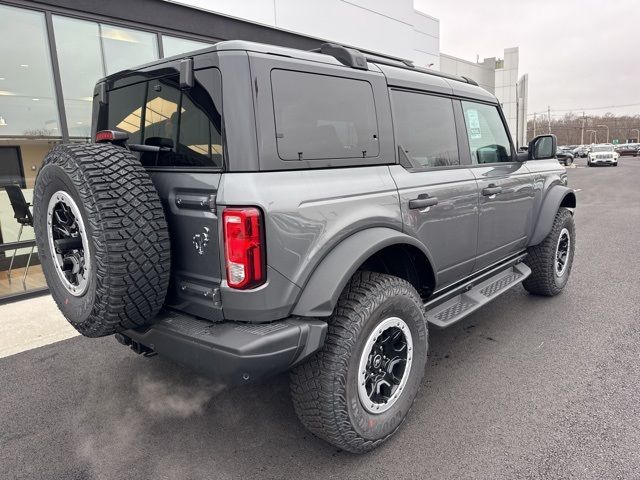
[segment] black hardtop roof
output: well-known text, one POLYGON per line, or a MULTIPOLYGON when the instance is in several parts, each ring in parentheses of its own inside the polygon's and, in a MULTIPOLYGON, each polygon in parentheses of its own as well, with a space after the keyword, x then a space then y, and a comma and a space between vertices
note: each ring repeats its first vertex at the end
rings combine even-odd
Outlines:
POLYGON ((384 73, 391 85, 396 83, 400 86, 407 77, 411 77, 416 86, 424 83, 426 87, 433 86, 445 87, 436 89, 448 93, 495 102, 496 98, 471 79, 447 74, 437 71, 414 66, 412 62, 408 60, 383 54, 345 47, 335 44, 323 44, 321 48, 311 51, 241 40, 229 40, 219 42, 211 46, 191 52, 161 59, 130 69, 124 70, 103 78, 99 82, 121 78, 139 72, 146 71, 190 57, 202 56, 212 53, 227 51, 243 51, 284 56, 304 60, 362 69, 384 73), (366 67, 349 65, 350 57, 362 56, 365 61, 366 67), (371 64, 376 66, 371 69, 371 64))

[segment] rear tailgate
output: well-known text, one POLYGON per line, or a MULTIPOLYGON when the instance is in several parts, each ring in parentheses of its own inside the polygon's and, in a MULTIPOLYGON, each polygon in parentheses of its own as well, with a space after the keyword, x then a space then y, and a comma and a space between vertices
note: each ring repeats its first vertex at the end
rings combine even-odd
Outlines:
POLYGON ((212 321, 219 321, 223 319, 219 296, 221 277, 218 226, 215 199, 222 174, 223 160, 221 78, 220 72, 215 66, 194 71, 193 87, 185 88, 181 85, 178 70, 165 65, 160 69, 107 79, 106 86, 108 93, 106 101, 94 102, 95 131, 114 130, 125 132, 128 136, 127 144, 132 151, 137 153, 142 164, 147 168, 162 201, 170 232, 171 246, 172 277, 165 306, 212 321))
POLYGON ((219 250, 218 221, 214 202, 221 173, 156 172, 149 172, 162 200, 170 232, 172 261, 172 277, 165 305, 212 321, 223 320, 218 288, 221 282, 221 271, 219 250))

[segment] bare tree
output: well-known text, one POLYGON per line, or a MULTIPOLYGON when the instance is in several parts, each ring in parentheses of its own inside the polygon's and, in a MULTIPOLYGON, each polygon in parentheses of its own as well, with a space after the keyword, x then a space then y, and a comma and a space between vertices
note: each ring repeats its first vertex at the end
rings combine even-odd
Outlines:
MULTIPOLYGON (((640 129, 640 115, 627 115, 617 116, 610 111, 600 116, 578 114, 574 112, 568 112, 561 117, 551 118, 551 132, 557 136, 559 145, 577 145, 581 143, 582 134, 584 130, 584 143, 590 143, 590 135, 585 132, 589 130, 596 130, 598 142, 606 142, 607 129, 597 125, 606 125, 609 129, 609 137, 610 141, 616 140, 620 143, 626 143, 629 139, 638 143, 638 129, 640 129)), ((532 140, 534 129, 532 117, 527 123, 527 138, 532 140)), ((545 119, 544 130, 541 129, 542 125, 538 117, 536 133, 547 131, 547 120, 545 119)))

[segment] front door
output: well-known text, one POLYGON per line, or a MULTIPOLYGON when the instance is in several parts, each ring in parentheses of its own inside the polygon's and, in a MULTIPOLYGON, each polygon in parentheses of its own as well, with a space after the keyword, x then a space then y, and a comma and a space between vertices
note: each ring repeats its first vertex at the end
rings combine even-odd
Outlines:
POLYGON ((515 161, 516 157, 502 117, 497 106, 469 101, 461 101, 462 105, 472 163, 471 170, 477 182, 479 195, 479 221, 477 251, 477 257, 474 270, 479 270, 525 248, 530 225, 532 221, 534 193, 532 176, 525 164, 515 161))
POLYGON ((454 115, 454 100, 434 95, 392 89, 391 94, 395 134, 402 165, 395 165, 389 168, 398 188, 405 232, 421 241, 429 251, 437 279, 436 288, 440 288, 470 274, 474 263, 476 251, 478 219, 477 210, 478 198, 477 183, 471 170, 462 164, 454 115))

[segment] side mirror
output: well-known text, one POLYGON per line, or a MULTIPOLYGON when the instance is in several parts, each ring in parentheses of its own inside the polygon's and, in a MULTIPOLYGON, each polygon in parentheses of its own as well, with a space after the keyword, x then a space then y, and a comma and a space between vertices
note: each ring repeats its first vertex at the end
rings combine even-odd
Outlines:
POLYGON ((532 160, 543 159, 551 159, 556 156, 557 144, 557 140, 556 136, 552 134, 541 135, 534 138, 528 145, 528 159, 532 160))

